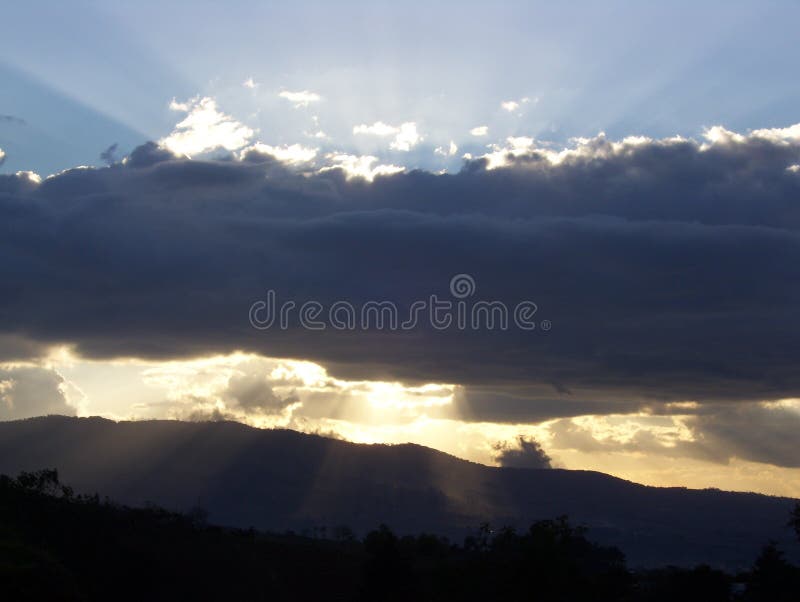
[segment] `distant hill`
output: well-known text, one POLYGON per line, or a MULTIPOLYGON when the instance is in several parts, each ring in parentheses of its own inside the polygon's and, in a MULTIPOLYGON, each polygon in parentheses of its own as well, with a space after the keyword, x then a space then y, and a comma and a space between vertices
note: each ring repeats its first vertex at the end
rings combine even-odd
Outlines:
POLYGON ((471 463, 419 445, 362 445, 285 430, 262 430, 231 422, 190 423, 173 421, 115 422, 99 418, 72 418, 55 416, 0 423, 0 473, 8 474, 57 467, 62 481, 84 494, 97 492, 130 506, 153 502, 172 510, 186 511, 199 505, 208 511, 209 522, 278 531, 347 525, 360 534, 384 522, 400 533, 431 532, 459 538, 485 520, 494 526, 524 526, 534 521, 567 514, 573 522, 590 526, 589 538, 605 545, 615 545, 625 552, 630 566, 689 565, 704 563, 727 568, 749 567, 765 542, 775 540, 796 559, 799 549, 785 525, 794 500, 748 493, 648 487, 595 472, 498 468, 471 463))
POLYGON ((398 602, 418 599, 430 602, 484 602, 488 600, 533 600, 540 602, 652 602, 680 600, 684 602, 795 602, 800 583, 800 569, 786 563, 775 548, 765 548, 751 570, 732 575, 711 568, 628 570, 620 550, 588 542, 584 530, 562 519, 540 521, 519 532, 481 528, 460 545, 429 534, 399 537, 383 525, 359 539, 345 529, 308 537, 208 525, 201 511, 182 515, 151 505, 135 509, 101 499, 96 495, 80 496, 59 481, 56 470, 48 469, 11 478, 0 474, 0 600, 51 602, 217 600, 398 602))

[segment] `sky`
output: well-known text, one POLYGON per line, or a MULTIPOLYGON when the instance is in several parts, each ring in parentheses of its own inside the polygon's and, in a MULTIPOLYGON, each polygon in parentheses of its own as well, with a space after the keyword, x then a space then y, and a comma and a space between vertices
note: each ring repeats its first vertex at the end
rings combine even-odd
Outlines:
POLYGON ((800 211, 800 87, 796 29, 800 7, 794 2, 521 2, 475 3, 33 2, 5 6, 0 33, 0 420, 59 413, 130 419, 233 419, 257 426, 291 428, 370 443, 413 441, 486 464, 595 469, 647 484, 735 489, 800 496, 800 379, 796 369, 800 354, 800 211))

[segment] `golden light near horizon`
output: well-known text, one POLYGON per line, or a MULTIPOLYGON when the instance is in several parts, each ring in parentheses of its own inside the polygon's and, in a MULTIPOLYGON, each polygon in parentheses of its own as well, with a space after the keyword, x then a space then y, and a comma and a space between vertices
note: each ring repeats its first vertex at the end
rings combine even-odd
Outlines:
MULTIPOLYGON (((68 383, 73 378, 89 382, 93 400, 86 412, 96 411, 103 415, 103 399, 116 398, 121 389, 135 388, 151 399, 156 392, 161 398, 151 406, 146 402, 134 402, 129 408, 130 414, 113 412, 114 416, 133 418, 145 417, 138 413, 147 408, 168 408, 174 411, 204 404, 223 409, 237 410, 225 402, 226 389, 236 377, 252 376, 281 398, 296 394, 312 400, 333 399, 340 404, 346 401, 353 409, 348 418, 358 420, 367 416, 374 420, 385 412, 387 422, 398 412, 414 417, 427 408, 451 405, 455 385, 430 383, 421 385, 405 385, 399 382, 359 380, 347 380, 331 377, 321 365, 307 361, 267 357, 239 352, 231 354, 181 360, 155 361, 132 358, 103 361, 80 358, 65 347, 50 355, 48 366, 58 370, 66 376, 68 383), (127 375, 123 381, 101 383, 95 376, 110 368, 124 371, 127 375)), ((264 417, 260 410, 252 413, 243 412, 238 417, 244 421, 264 417)), ((304 402, 289 403, 296 410, 304 402)))
MULTIPOLYGON (((459 385, 435 383, 405 385, 399 382, 339 379, 331 376, 322 365, 310 361, 266 357, 242 352, 197 358, 156 361, 137 359, 94 360, 81 357, 68 347, 56 347, 37 365, 62 377, 58 388, 79 416, 97 415, 119 420, 174 419, 208 420, 219 419, 235 420, 261 428, 286 428, 338 437, 358 443, 385 444, 417 443, 490 466, 498 463, 498 448, 515 446, 520 435, 538 441, 552 459, 554 467, 594 469, 646 484, 740 489, 796 495, 800 494, 800 470, 735 459, 723 461, 695 456, 690 451, 702 443, 690 426, 698 404, 688 401, 668 404, 670 415, 659 415, 647 412, 613 415, 585 415, 525 424, 468 421, 456 406, 455 394, 459 385)), ((766 408, 800 413, 800 399, 788 399, 761 404, 766 408)), ((35 362, 1 364, 0 369, 36 368, 35 362)), ((13 382, 6 377, 0 385, 0 401, 13 382)))

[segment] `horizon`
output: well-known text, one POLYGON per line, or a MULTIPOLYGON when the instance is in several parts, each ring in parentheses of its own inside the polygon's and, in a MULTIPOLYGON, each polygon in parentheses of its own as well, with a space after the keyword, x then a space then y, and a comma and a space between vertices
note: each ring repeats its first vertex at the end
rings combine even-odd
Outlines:
POLYGON ((725 490, 714 487, 692 487, 668 485, 652 485, 629 480, 601 471, 586 469, 571 469, 555 467, 507 466, 495 464, 487 464, 459 457, 442 450, 412 442, 357 442, 343 438, 334 433, 328 432, 314 432, 302 431, 286 427, 265 426, 256 426, 236 420, 231 420, 222 418, 197 421, 188 421, 175 418, 152 418, 137 420, 117 420, 101 416, 75 416, 55 414, 49 414, 1 422, 11 422, 55 418, 62 418, 78 420, 86 420, 97 419, 117 424, 144 424, 156 422, 163 422, 184 424, 188 426, 195 425, 210 425, 227 424, 248 429, 263 431, 281 431, 309 437, 315 437, 357 446, 375 446, 398 447, 409 446, 422 448, 436 453, 440 453, 460 461, 478 465, 482 467, 495 469, 530 470, 559 470, 571 472, 593 472, 604 476, 622 480, 631 484, 660 489, 683 489, 697 491, 718 491, 723 493, 746 494, 751 494, 795 500, 796 497, 745 490, 725 490))

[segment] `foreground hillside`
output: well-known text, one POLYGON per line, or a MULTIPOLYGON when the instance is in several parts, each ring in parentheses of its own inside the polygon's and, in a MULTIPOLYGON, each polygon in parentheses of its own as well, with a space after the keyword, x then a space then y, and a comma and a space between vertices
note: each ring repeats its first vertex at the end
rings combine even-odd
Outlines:
POLYGON ((238 600, 390 601, 421 600, 438 601, 535 600, 541 602, 652 602, 677 600, 711 602, 793 602, 800 587, 800 569, 787 563, 776 548, 767 545, 749 571, 733 575, 704 566, 687 569, 628 570, 621 551, 590 543, 583 529, 573 527, 564 518, 537 522, 522 532, 481 526, 460 545, 432 535, 398 537, 384 525, 358 540, 345 528, 312 538, 208 526, 202 512, 172 513, 152 505, 137 510, 92 496, 75 495, 71 488, 59 482, 57 471, 43 470, 12 478, 0 474, 0 599, 17 601, 238 600))
POLYGON ((473 464, 421 446, 367 446, 288 431, 265 431, 234 423, 185 423, 173 421, 115 422, 97 418, 46 417, 0 424, 0 473, 12 474, 48 467, 57 468, 63 479, 81 493, 99 492, 123 504, 140 505, 151 501, 176 512, 202 506, 211 522, 235 527, 312 533, 316 529, 346 525, 360 535, 384 522, 399 533, 430 532, 458 539, 481 522, 522 528, 535 521, 563 515, 592 527, 591 538, 603 545, 620 547, 632 566, 691 565, 702 563, 731 568, 748 567, 765 541, 775 540, 792 555, 797 547, 784 525, 794 500, 752 494, 646 487, 598 473, 580 471, 504 469, 473 464))

